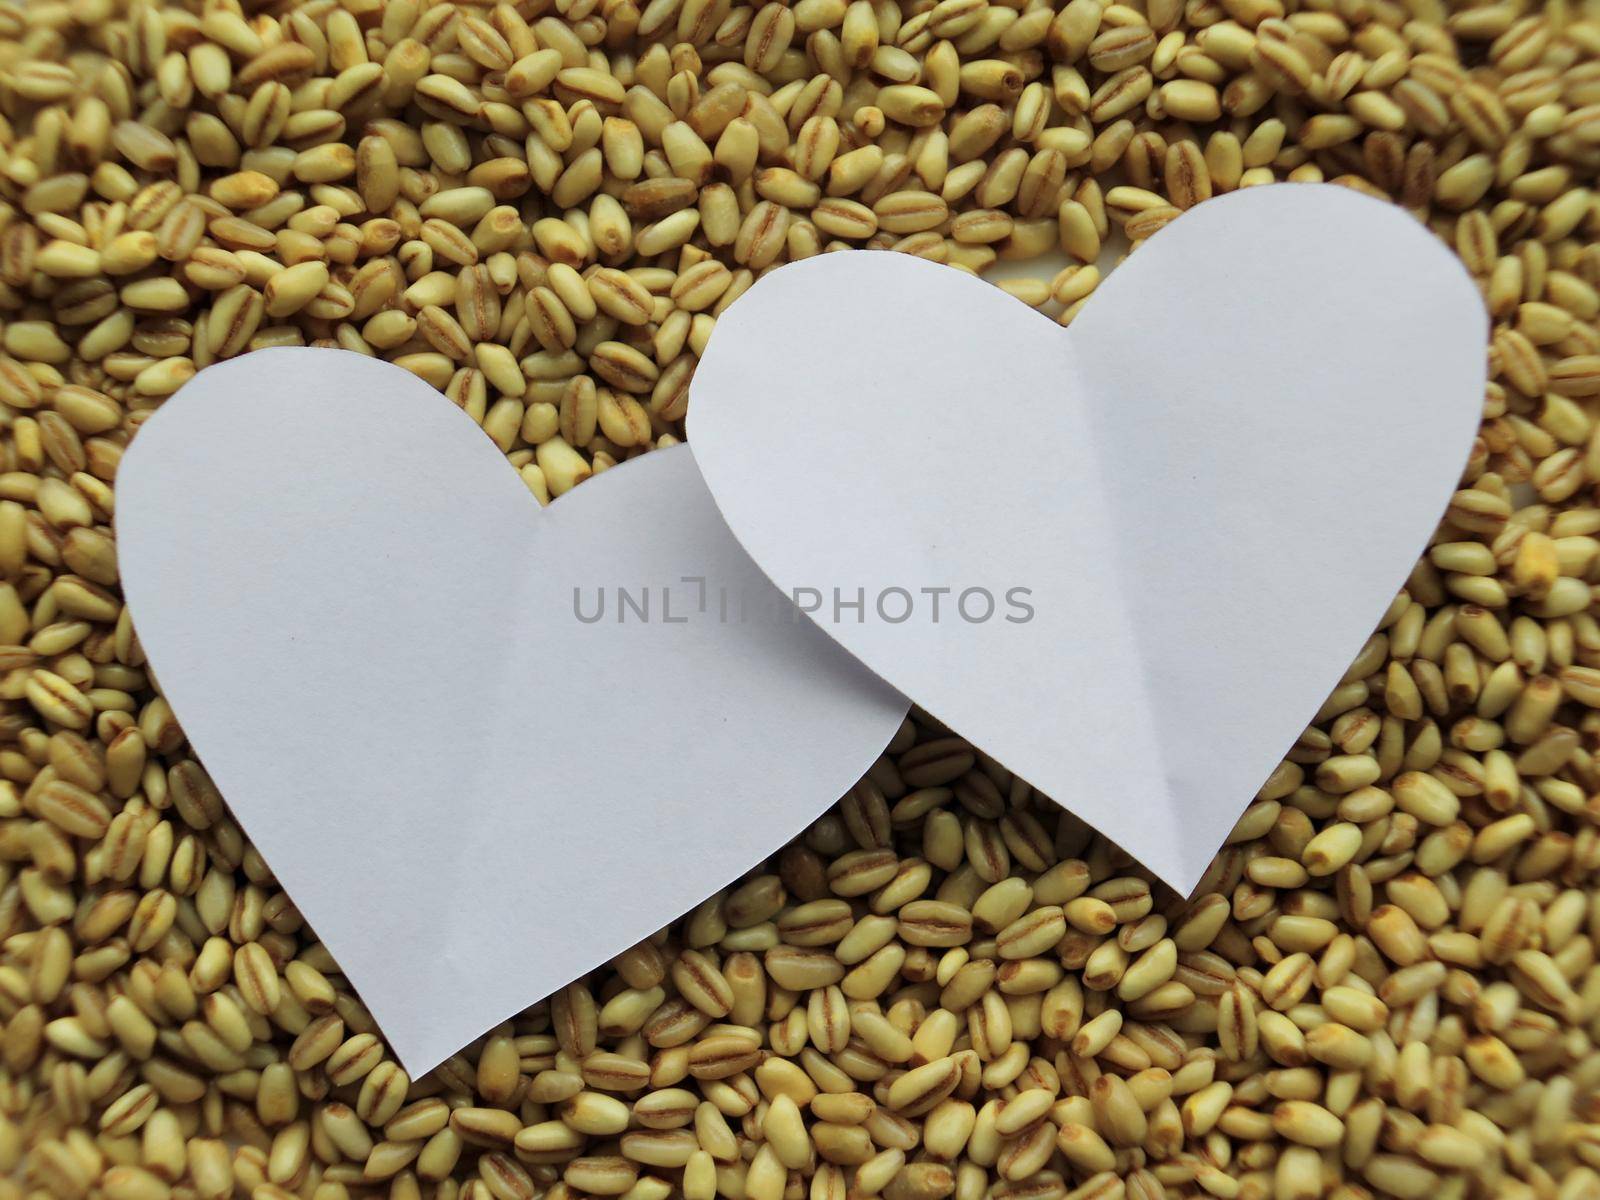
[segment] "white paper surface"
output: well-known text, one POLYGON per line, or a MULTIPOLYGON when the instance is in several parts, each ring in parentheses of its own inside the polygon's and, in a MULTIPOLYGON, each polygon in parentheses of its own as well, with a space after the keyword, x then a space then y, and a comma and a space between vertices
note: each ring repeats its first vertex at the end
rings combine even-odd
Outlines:
MULTIPOLYGON (((969 275, 897 253, 836 253, 786 266, 763 278, 721 318, 692 384, 689 432, 702 472, 733 531, 765 572, 843 645, 911 699, 1113 839, 1182 893, 1193 888, 1243 808, 1308 723, 1405 579, 1455 487, 1481 414, 1486 316, 1476 288, 1451 253, 1403 211, 1336 186, 1286 185, 1246 190, 1205 203, 1161 231, 1112 274, 1068 330, 969 275), (984 589, 996 602, 989 620, 966 620, 950 606, 965 589, 984 589), (1027 612, 1005 596, 1025 587, 1027 612)), ((971 594, 968 616, 985 612, 982 593, 971 594)))
POLYGON ((136 437, 119 471, 117 521, 122 578, 137 631, 166 696, 221 792, 292 898, 350 976, 409 1072, 416 1077, 494 1024, 648 935, 783 844, 856 782, 897 730, 907 703, 804 619, 760 616, 760 605, 780 599, 722 524, 687 447, 652 453, 593 479, 543 512, 488 438, 450 402, 401 368, 339 351, 277 348, 206 369, 163 407, 136 437), (649 588, 649 621, 630 608, 618 623, 618 588, 638 603, 649 588))

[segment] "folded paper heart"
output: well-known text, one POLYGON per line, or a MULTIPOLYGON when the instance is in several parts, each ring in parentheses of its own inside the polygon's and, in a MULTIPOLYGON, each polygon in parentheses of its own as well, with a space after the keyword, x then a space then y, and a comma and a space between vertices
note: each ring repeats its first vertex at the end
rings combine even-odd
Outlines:
POLYGON ((781 602, 720 521, 687 447, 661 451, 607 472, 543 512, 493 444, 461 410, 403 369, 342 351, 278 348, 206 369, 141 429, 119 471, 117 528, 123 583, 141 642, 184 729, 238 819, 367 1004, 413 1077, 500 1021, 643 938, 779 847, 855 782, 899 728, 907 703, 781 602))
POLYGON ((901 254, 833 254, 788 265, 765 277, 720 319, 692 384, 688 435, 720 511, 757 564, 845 648, 918 704, 1117 842, 1181 892, 1192 890, 1245 805, 1313 717, 1405 579, 1456 484, 1481 414, 1486 316, 1477 290, 1451 254, 1403 211, 1333 185, 1286 185, 1246 190, 1199 205, 1136 249, 1064 330, 981 280, 901 254))

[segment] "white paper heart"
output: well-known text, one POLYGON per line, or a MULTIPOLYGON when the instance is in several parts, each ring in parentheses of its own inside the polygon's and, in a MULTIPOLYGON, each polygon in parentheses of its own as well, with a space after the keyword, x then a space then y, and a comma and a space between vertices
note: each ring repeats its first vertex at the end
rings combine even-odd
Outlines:
POLYGON ((413 1077, 511 1014, 651 933, 793 836, 857 780, 897 730, 907 703, 781 602, 720 521, 687 447, 652 453, 592 480, 545 512, 470 418, 404 369, 342 351, 268 350, 204 370, 141 429, 119 471, 117 524, 123 584, 140 639, 178 718, 228 803, 300 909, 334 953, 413 1077), (649 620, 636 610, 648 587, 649 620))
POLYGON ((786 266, 764 278, 721 318, 692 384, 689 437, 719 508, 753 559, 845 647, 909 697, 1116 841, 1181 892, 1193 888, 1243 807, 1315 713, 1400 586, 1453 490, 1481 413, 1486 317, 1478 291, 1448 250, 1404 212, 1337 186, 1283 185, 1228 194, 1180 217, 1118 267, 1067 330, 971 276, 897 253, 832 254, 786 266))

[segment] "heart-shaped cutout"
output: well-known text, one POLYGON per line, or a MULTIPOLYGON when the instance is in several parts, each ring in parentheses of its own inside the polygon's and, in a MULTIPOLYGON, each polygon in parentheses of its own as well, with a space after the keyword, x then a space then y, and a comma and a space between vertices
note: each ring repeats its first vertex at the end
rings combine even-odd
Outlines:
POLYGON ((1136 249, 1065 329, 972 276, 901 254, 832 254, 783 267, 760 281, 721 318, 692 384, 689 437, 719 508, 750 555, 840 643, 916 703, 1109 836, 1180 891, 1192 890, 1242 809, 1323 702, 1403 582, 1454 488, 1481 415, 1486 317, 1479 294, 1455 258, 1405 212, 1337 186, 1284 185, 1237 192, 1198 206, 1136 249))
POLYGON ((857 781, 898 729, 907 704, 808 622, 796 619, 723 525, 686 446, 656 452, 602 474, 544 512, 488 438, 454 405, 404 369, 341 351, 278 348, 208 368, 163 406, 136 437, 119 472, 117 522, 123 584, 140 639, 174 711, 234 813, 368 1005, 413 1077, 499 1021, 641 939, 780 846, 857 781))

